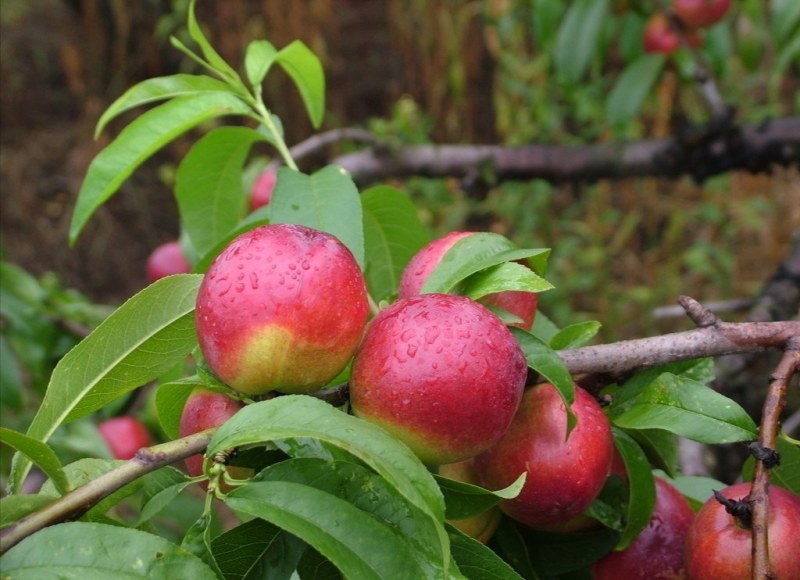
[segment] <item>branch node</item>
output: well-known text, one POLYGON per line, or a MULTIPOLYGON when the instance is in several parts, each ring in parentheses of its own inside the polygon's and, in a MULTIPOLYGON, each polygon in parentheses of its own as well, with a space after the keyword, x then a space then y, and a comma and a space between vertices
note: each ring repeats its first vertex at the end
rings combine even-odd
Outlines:
POLYGON ((733 516, 740 522, 742 526, 748 529, 752 528, 752 502, 749 497, 739 500, 731 499, 726 497, 717 490, 712 490, 714 495, 715 499, 725 507, 726 512, 733 516))
POLYGON ((700 328, 705 328, 719 325, 720 320, 716 315, 696 300, 688 296, 680 296, 677 301, 684 309, 691 320, 700 328))
POLYGON ((769 469, 776 467, 780 465, 780 454, 777 450, 767 447, 756 441, 755 441, 748 444, 748 449, 751 455, 758 461, 764 464, 765 467, 769 469))

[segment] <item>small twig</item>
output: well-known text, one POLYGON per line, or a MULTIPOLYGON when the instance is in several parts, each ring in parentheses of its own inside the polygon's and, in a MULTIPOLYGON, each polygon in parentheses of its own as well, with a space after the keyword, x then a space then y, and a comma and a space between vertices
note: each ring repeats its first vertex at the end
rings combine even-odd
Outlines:
POLYGON ((722 322, 715 314, 696 300, 688 296, 680 296, 677 300, 679 304, 686 312, 689 317, 699 328, 717 327, 722 322))
MULTIPOLYGON (((704 302, 703 305, 706 309, 716 314, 722 313, 734 312, 749 309, 754 303, 754 299, 750 298, 739 298, 729 300, 704 302)), ((679 305, 669 305, 654 308, 652 312, 653 317, 658 319, 663 318, 672 318, 682 316, 686 314, 685 309, 679 305)))
MULTIPOLYGON (((800 367, 800 332, 787 341, 784 355, 771 377, 769 388, 763 409, 758 443, 760 452, 776 450, 781 414, 785 406, 789 380, 800 367)), ((753 510, 752 541, 752 555, 753 561, 752 578, 760 580, 770 577, 768 542, 768 514, 769 506, 768 495, 771 460, 769 464, 763 459, 757 459, 755 463, 755 472, 749 497, 753 510)), ((768 457, 772 454, 766 453, 763 457, 768 457)))
MULTIPOLYGON (((296 144, 289 149, 290 153, 295 160, 299 161, 316 153, 335 143, 347 140, 367 144, 378 150, 385 150, 389 148, 389 144, 368 130, 357 128, 341 128, 317 134, 301 142, 296 144)), ((279 159, 272 163, 276 165, 282 164, 279 159)))
POLYGON ((146 474, 205 450, 215 429, 210 429, 181 439, 139 450, 134 458, 109 472, 57 499, 39 511, 23 518, 12 524, 0 532, 0 554, 4 553, 25 538, 43 528, 61 522, 77 519, 100 501, 125 485, 146 474))

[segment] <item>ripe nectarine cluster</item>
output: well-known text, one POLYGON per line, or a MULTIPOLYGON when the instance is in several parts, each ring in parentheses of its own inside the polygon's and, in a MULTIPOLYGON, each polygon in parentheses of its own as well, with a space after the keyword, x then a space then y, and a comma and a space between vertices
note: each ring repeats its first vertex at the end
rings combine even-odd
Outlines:
MULTIPOLYGON (((196 322, 200 349, 207 367, 244 399, 313 392, 348 377, 351 413, 384 428, 442 476, 494 489, 509 487, 523 474, 526 478, 518 495, 477 516, 451 523, 483 543, 490 540, 504 514, 528 528, 553 533, 578 533, 602 527, 598 521, 584 514, 613 474, 627 482, 626 468, 614 445, 610 423, 595 397, 577 386, 571 409, 578 422, 567 437, 567 408, 553 385, 545 383, 527 387, 527 361, 511 330, 491 308, 503 310, 515 316, 513 324, 529 331, 535 318, 538 297, 532 292, 500 292, 475 300, 455 294, 421 293, 429 277, 456 243, 474 234, 456 231, 428 244, 410 261, 400 280, 398 300, 371 315, 365 278, 351 251, 333 235, 299 225, 273 224, 255 228, 235 239, 212 263, 199 288, 196 305, 196 322)), ((750 531, 713 497, 696 517, 688 501, 669 482, 656 478, 656 500, 650 523, 625 550, 611 553, 593 565, 594 578, 727 577, 749 573, 750 531)), ((222 424, 243 407, 243 401, 199 386, 188 397, 180 423, 181 437, 222 424)), ((784 549, 780 538, 796 537, 800 498, 774 487, 775 517, 770 523, 776 570, 800 568, 796 551, 784 549)), ((202 456, 187 459, 187 472, 198 476, 203 470, 202 456)), ((722 496, 739 500, 750 489, 736 486, 723 490, 722 496)))
MULTIPOLYGON (((726 14, 730 7, 730 0, 674 0, 671 7, 672 11, 679 22, 684 28, 686 43, 695 48, 701 45, 703 41, 702 30, 718 22, 726 14)), ((646 52, 669 54, 681 47, 681 33, 677 30, 675 21, 671 20, 661 11, 650 17, 645 26, 643 37, 643 44, 646 52)))

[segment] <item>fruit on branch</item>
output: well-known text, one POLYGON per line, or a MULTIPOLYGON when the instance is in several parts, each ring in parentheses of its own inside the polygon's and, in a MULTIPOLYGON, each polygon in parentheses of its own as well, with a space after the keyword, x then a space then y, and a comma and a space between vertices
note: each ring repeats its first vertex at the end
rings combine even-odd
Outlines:
POLYGON ((685 569, 685 543, 687 534, 695 514, 686 498, 675 488, 665 480, 655 477, 656 498, 650 522, 630 544, 625 550, 611 552, 593 565, 592 572, 594 580, 615 580, 622 578, 629 580, 650 580, 654 578, 684 578, 686 574, 685 569))
POLYGON ((458 462, 482 452, 498 441, 510 423, 519 404, 527 375, 527 363, 519 345, 499 318, 483 306, 466 297, 441 294, 425 294, 399 300, 379 313, 371 322, 354 360, 350 385, 351 405, 356 415, 378 424, 405 443, 427 464, 442 464, 458 462))
MULTIPOLYGON (((483 512, 467 518, 450 520, 448 522, 465 534, 484 544, 489 541, 499 525, 503 513, 495 506, 483 512)), ((442 477, 475 485, 479 485, 473 459, 439 466, 438 474, 442 477)))
POLYGON ((147 428, 137 419, 131 416, 119 416, 104 421, 98 424, 98 430, 115 459, 131 459, 139 449, 152 445, 152 438, 147 428))
MULTIPOLYGON (((474 234, 474 232, 463 232, 457 231, 448 234, 433 241, 423 248, 413 257, 404 270, 399 285, 399 298, 405 298, 419 294, 423 286, 433 271, 439 264, 444 256, 459 240, 474 234)), ((505 291, 484 296, 479 300, 482 304, 499 308, 509 312, 523 321, 509 326, 516 326, 529 331, 532 327, 538 303, 538 295, 532 292, 516 291, 505 291)))
MULTIPOLYGON (((669 54, 681 47, 680 33, 676 30, 672 22, 662 13, 658 12, 650 17, 645 27, 643 35, 643 42, 644 50, 649 53, 662 53, 669 54)), ((687 31, 686 38, 687 43, 692 47, 698 47, 702 42, 702 37, 695 31, 687 31)))
POLYGON ((187 273, 191 272, 191 266, 187 260, 180 244, 178 241, 172 241, 163 244, 155 248, 149 256, 146 263, 146 269, 147 277, 150 283, 169 275, 187 273))
POLYGON ((364 276, 350 251, 335 236, 303 226, 279 224, 258 227, 236 238, 212 263, 198 291, 196 316, 199 344, 208 365, 219 378, 233 388, 246 394, 261 394, 274 390, 290 393, 306 393, 322 387, 341 371, 352 356, 362 336, 369 309, 364 276))
MULTIPOLYGON (((752 577, 752 529, 740 518, 730 514, 722 503, 715 497, 711 497, 701 508, 689 529, 686 546, 686 558, 688 577, 692 579, 711 578, 739 579, 752 577)), ((772 484, 768 493, 769 502, 767 531, 768 535, 770 570, 774 578, 800 579, 800 550, 797 545, 800 534, 800 496, 772 484)), ((746 500, 751 490, 751 483, 739 483, 726 488, 720 492, 723 497, 732 500, 746 500)), ((747 509, 746 503, 735 503, 731 504, 747 509)))
POLYGON ((694 28, 702 28, 710 26, 721 20, 730 8, 730 0, 674 0, 673 5, 673 12, 688 26, 694 28))
MULTIPOLYGON (((242 403, 229 397, 222 393, 212 391, 202 387, 196 387, 189 396, 184 406, 179 423, 179 437, 185 437, 212 428, 218 427, 224 423, 243 407, 242 403)), ((185 461, 187 473, 192 476, 199 476, 203 471, 203 454, 198 454, 188 457, 185 461)))
POLYGON ((610 425, 599 404, 589 393, 579 387, 575 388, 575 399, 571 407, 577 419, 577 425, 566 438, 567 420, 566 408, 554 385, 545 383, 527 390, 511 425, 497 444, 474 459, 481 485, 489 489, 501 489, 513 483, 523 471, 527 473, 527 478, 520 494, 516 498, 500 502, 501 509, 512 518, 533 528, 547 529, 561 525, 582 513, 599 494, 611 470, 614 448, 610 425))
POLYGON ((277 179, 277 173, 275 169, 271 168, 267 168, 260 173, 253 184, 249 200, 250 211, 253 211, 270 203, 277 179))

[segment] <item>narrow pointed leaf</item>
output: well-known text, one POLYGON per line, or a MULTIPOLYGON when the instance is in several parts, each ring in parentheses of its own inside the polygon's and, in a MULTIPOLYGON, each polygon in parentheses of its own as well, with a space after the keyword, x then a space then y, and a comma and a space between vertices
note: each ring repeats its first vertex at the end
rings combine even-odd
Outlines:
MULTIPOLYGON (((196 344, 196 339, 193 313, 196 295, 202 276, 186 274, 163 278, 135 295, 114 312, 87 337, 61 359, 54 369, 45 397, 27 432, 27 436, 45 442, 61 423, 88 415, 131 390, 157 378, 190 353, 196 344)), ((28 460, 17 458, 12 469, 12 488, 18 490, 30 466, 28 460)))
POLYGON ((288 395, 261 402, 247 405, 218 429, 209 444, 206 456, 210 457, 218 451, 235 447, 260 444, 280 439, 312 438, 341 448, 363 461, 392 484, 410 502, 439 521, 444 520, 444 502, 440 491, 432 475, 408 448, 377 426, 342 412, 318 399, 301 395, 288 395))
POLYGON ((666 61, 663 54, 646 54, 629 64, 618 78, 607 100, 606 107, 609 122, 613 125, 625 123, 637 117, 644 101, 658 78, 666 61))
POLYGON ((493 507, 503 500, 515 498, 523 488, 527 473, 522 473, 516 481, 506 488, 494 492, 475 485, 437 475, 436 478, 445 498, 446 510, 446 518, 450 520, 455 519, 464 519, 481 513, 493 507))
POLYGON ((255 40, 248 45, 245 58, 245 68, 249 82, 254 89, 260 86, 269 70, 276 59, 278 52, 276 48, 269 42, 265 40, 255 40))
POLYGON ((11 549, 2 558, 2 576, 21 580, 47 578, 80 578, 88 580, 106 578, 140 578, 150 580, 169 580, 177 578, 190 578, 194 580, 216 580, 217 576, 199 559, 164 538, 140 531, 117 526, 82 522, 69 522, 46 528, 30 536, 11 549))
POLYGON ((316 130, 321 125, 325 110, 325 82, 324 71, 318 58, 302 41, 296 40, 279 51, 276 57, 276 61, 293 80, 300 93, 313 126, 316 130))
POLYGON ((447 527, 452 547, 452 554, 461 572, 468 578, 476 578, 496 580, 521 580, 522 578, 514 569, 487 546, 464 534, 449 524, 447 527))
POLYGON ((630 543, 649 522, 651 518, 656 496, 656 492, 650 465, 646 456, 635 440, 619 429, 613 428, 613 434, 616 447, 623 460, 628 477, 629 489, 626 524, 619 539, 615 549, 620 550, 625 549, 630 543))
MULTIPOLYGON (((569 408, 574 400, 574 383, 563 361, 553 349, 531 334, 519 328, 510 328, 511 332, 520 345, 526 357, 529 367, 535 370, 555 386, 565 404, 569 408)), ((570 409, 568 424, 574 425, 575 419, 574 415, 570 409)))
POLYGON ((70 227, 70 244, 74 243, 88 220, 97 208, 110 198, 135 169, 162 147, 183 133, 207 120, 224 115, 253 115, 252 110, 236 97, 225 92, 209 92, 178 97, 147 111, 121 131, 118 137, 97 155, 90 165, 81 187, 70 227))
POLYGON ((664 373, 651 383, 638 395, 626 403, 624 411, 613 416, 613 424, 626 429, 662 429, 702 443, 718 444, 757 439, 757 426, 742 407, 733 401, 699 382, 679 377, 670 373, 664 373))
POLYGON ((451 293, 456 290, 460 283, 473 274, 502 263, 526 259, 534 272, 540 276, 544 274, 550 249, 520 249, 512 242, 503 236, 491 233, 477 233, 458 240, 445 254, 437 267, 431 274, 421 289, 422 293, 451 293))
POLYGON ((356 186, 348 173, 339 167, 330 165, 309 176, 287 168, 281 168, 270 206, 272 223, 286 223, 302 225, 333 234, 350 249, 360 266, 364 268, 364 238, 361 202, 356 186))
POLYGON ((414 255, 429 241, 429 237, 418 216, 417 209, 404 192, 389 186, 375 186, 363 192, 360 197, 363 209, 365 248, 365 275, 371 296, 378 301, 386 299, 397 291, 403 270, 414 255))
POLYGON ((549 341, 550 347, 556 350, 560 350, 568 348, 577 348, 583 346, 591 340, 597 333, 602 325, 596 321, 585 321, 587 322, 576 323, 568 326, 557 332, 549 341))
POLYGON ((225 78, 235 85, 238 88, 245 89, 238 74, 217 52, 206 38, 196 18, 195 11, 196 0, 191 0, 188 12, 188 30, 191 37, 197 44, 200 48, 203 55, 209 64, 225 78))
POLYGON ((274 524, 302 539, 334 563, 346 577, 364 579, 416 579, 425 577, 415 563, 410 547, 395 530, 388 525, 340 498, 315 488, 295 483, 276 481, 253 482, 230 493, 225 501, 232 509, 261 518, 274 524))
POLYGON ((609 0, 575 0, 570 6, 559 28, 554 51, 554 62, 556 70, 571 83, 576 83, 581 79, 590 63, 592 58, 597 52, 597 47, 603 25, 607 20, 609 5, 609 0))
POLYGON ((214 538, 212 542, 212 550, 216 561, 226 580, 256 580, 260 578, 268 578, 272 580, 289 580, 307 549, 305 543, 271 523, 261 519, 256 518, 214 538))
POLYGON ((471 276, 464 281, 463 295, 476 300, 489 294, 508 291, 542 292, 553 288, 553 285, 543 278, 534 273, 531 269, 515 262, 505 262, 481 271, 471 276))
POLYGON ((182 227, 195 250, 201 256, 208 252, 226 236, 246 214, 247 198, 243 191, 242 180, 243 167, 253 143, 266 140, 262 134, 250 128, 229 126, 214 129, 197 141, 181 162, 176 175, 175 195, 178 203, 182 227))
POLYGON ((214 92, 232 93, 233 91, 229 85, 219 80, 204 75, 177 74, 168 76, 147 79, 133 86, 111 104, 103 114, 97 124, 95 132, 96 139, 108 123, 122 113, 136 107, 162 100, 201 93, 214 92))
POLYGON ((52 448, 45 443, 9 429, 0 427, 0 442, 8 445, 24 455, 41 469, 52 481, 59 494, 66 494, 71 488, 63 470, 61 463, 52 448))

